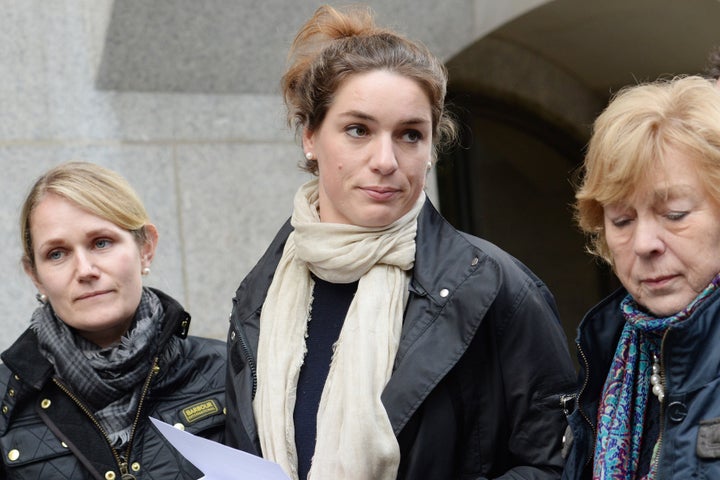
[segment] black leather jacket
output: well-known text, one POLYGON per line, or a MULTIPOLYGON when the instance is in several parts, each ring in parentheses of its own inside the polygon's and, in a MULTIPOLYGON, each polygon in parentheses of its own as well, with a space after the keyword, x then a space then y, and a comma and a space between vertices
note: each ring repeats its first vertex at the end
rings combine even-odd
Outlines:
POLYGON ((161 337, 161 349, 173 334, 182 338, 180 360, 171 365, 158 364, 156 369, 149 368, 147 384, 129 454, 126 446, 119 452, 112 449, 92 416, 55 375, 53 367, 40 352, 34 332, 26 330, 12 346, 1 355, 4 364, 0 366, 0 391, 3 395, 0 420, 0 479, 78 479, 119 480, 127 478, 146 479, 198 479, 203 474, 175 450, 146 418, 152 416, 172 425, 183 426, 186 431, 218 441, 223 441, 224 415, 224 386, 226 362, 224 342, 187 336, 190 317, 175 300, 154 289, 165 309, 165 321, 161 337))
MULTIPOLYGON (((558 479, 562 468, 561 439, 566 426, 560 400, 562 395, 573 391, 575 373, 552 297, 544 285, 518 261, 486 241, 458 232, 427 202, 418 220, 415 262, 402 332, 393 373, 381 397, 401 447, 400 479, 558 479)), ((287 223, 236 292, 229 330, 226 443, 234 447, 260 455, 260 448, 252 408, 256 385, 255 365, 261 308, 291 227, 287 223)))

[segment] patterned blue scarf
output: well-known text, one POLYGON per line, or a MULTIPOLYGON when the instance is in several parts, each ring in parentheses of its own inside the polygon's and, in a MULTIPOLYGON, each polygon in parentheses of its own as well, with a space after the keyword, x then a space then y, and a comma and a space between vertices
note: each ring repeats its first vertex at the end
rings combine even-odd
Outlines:
MULTIPOLYGON (((643 311, 629 294, 621 303, 622 313, 626 321, 604 387, 598 411, 597 434, 594 457, 593 480, 635 480, 640 457, 640 449, 643 438, 643 428, 648 397, 653 355, 660 357, 661 338, 670 326, 676 325, 689 318, 699 305, 712 294, 720 283, 720 273, 684 310, 665 318, 657 318, 643 311)), ((650 469, 645 479, 651 480, 656 477, 658 451, 654 448, 650 469)))

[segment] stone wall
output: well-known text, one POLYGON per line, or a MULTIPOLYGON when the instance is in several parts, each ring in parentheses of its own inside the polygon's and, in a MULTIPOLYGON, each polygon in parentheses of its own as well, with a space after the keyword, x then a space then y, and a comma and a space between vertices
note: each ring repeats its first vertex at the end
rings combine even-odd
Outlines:
MULTIPOLYGON (((57 163, 75 159, 99 163, 123 173, 137 190, 161 233, 158 254, 146 282, 178 298, 193 315, 192 334, 224 339, 234 290, 290 213, 292 194, 307 177, 295 167, 303 154, 285 123, 283 107, 276 89, 287 49, 297 28, 319 3, 306 1, 168 0, 52 0, 0 0, 4 12, 0 22, 0 106, 0 245, 4 254, 0 259, 5 288, 0 290, 3 334, 0 347, 3 351, 26 327, 35 305, 35 288, 22 272, 17 222, 21 203, 35 177, 57 163)), ((398 0, 373 2, 381 24, 393 26, 426 43, 445 60, 499 24, 543 1, 398 0)))

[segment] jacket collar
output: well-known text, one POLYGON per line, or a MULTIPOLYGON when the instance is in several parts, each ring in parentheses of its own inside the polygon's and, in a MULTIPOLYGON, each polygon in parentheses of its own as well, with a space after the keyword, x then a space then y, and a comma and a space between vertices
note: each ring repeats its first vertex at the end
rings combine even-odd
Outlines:
POLYGON ((498 293, 502 280, 500 269, 496 262, 448 223, 436 210, 428 199, 419 217, 416 244, 416 258, 410 285, 410 294, 393 373, 381 397, 396 435, 400 432, 420 404, 463 355, 498 293), (467 311, 469 298, 473 300, 472 315, 467 311))
POLYGON ((627 293, 624 289, 620 288, 604 299, 590 310, 586 314, 578 327, 576 341, 579 368, 584 387, 578 392, 580 405, 586 413, 586 417, 595 424, 597 403, 606 379, 624 324, 624 320, 620 312, 620 303, 627 293))
POLYGON ((28 328, 7 350, 2 353, 1 357, 4 364, 25 383, 29 385, 36 390, 40 390, 46 382, 52 375, 54 371, 53 365, 44 357, 40 351, 37 338, 35 332, 28 328))
POLYGON ((164 312, 163 321, 163 326, 161 331, 159 347, 161 350, 173 335, 185 339, 188 335, 191 319, 190 314, 184 310, 181 304, 171 297, 163 292, 153 288, 149 289, 158 296, 163 307, 164 312))

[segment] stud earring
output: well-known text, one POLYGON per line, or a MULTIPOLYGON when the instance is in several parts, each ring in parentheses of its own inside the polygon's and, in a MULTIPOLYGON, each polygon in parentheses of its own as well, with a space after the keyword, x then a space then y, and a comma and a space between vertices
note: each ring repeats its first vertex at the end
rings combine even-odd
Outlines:
POLYGON ((45 305, 47 302, 47 297, 46 295, 41 293, 37 293, 35 297, 37 301, 41 304, 45 305))
POLYGON ((305 158, 308 160, 313 160, 313 153, 311 152, 306 152, 305 154, 305 158))
POLYGON ((431 169, 433 164, 432 165, 432 161, 428 161, 427 164, 427 169, 431 169))
POLYGON ((145 267, 141 270, 141 274, 144 276, 148 276, 149 275, 151 271, 149 267, 145 267))

